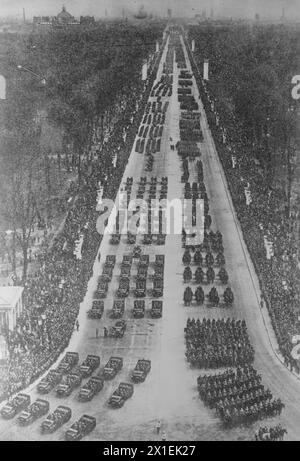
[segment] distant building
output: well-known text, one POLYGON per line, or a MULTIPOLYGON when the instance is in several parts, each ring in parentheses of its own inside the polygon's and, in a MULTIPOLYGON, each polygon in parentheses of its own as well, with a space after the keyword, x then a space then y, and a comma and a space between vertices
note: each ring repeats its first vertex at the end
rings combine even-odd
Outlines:
POLYGON ((255 21, 258 22, 260 21, 260 16, 257 12, 255 15, 255 21))
POLYGON ((56 16, 37 16, 33 18, 33 23, 34 27, 42 26, 61 27, 77 25, 81 24, 66 10, 65 6, 64 5, 61 12, 56 16))
POLYGON ((80 19, 80 24, 83 25, 94 25, 95 23, 95 18, 92 16, 81 16, 80 19))
POLYGON ((62 8, 62 11, 57 15, 56 19, 58 23, 63 25, 72 24, 75 20, 75 19, 68 11, 67 13, 66 9, 64 5, 62 8))
POLYGON ((167 12, 169 20, 170 19, 172 18, 172 9, 168 9, 167 12))

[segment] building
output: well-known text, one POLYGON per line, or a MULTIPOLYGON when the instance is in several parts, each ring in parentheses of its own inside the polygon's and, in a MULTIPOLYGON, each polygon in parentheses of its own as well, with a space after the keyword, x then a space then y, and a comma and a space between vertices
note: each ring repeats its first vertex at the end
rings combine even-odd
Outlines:
POLYGON ((168 9, 167 14, 168 14, 168 18, 171 19, 172 17, 172 9, 168 9))
POLYGON ((80 25, 88 26, 96 24, 95 23, 95 18, 92 16, 81 16, 80 19, 80 25))
POLYGON ((79 25, 79 21, 66 10, 65 6, 63 6, 61 12, 56 16, 39 16, 33 17, 33 24, 35 28, 41 26, 45 29, 45 26, 55 27, 59 27, 59 28, 68 26, 79 25))
POLYGON ((72 24, 75 22, 75 19, 66 9, 64 5, 62 8, 62 10, 56 17, 56 22, 61 25, 65 25, 72 24))
POLYGON ((15 328, 17 319, 21 315, 23 308, 22 299, 22 295, 24 288, 16 286, 5 286, 0 288, 0 328, 3 329, 3 328, 11 330, 11 331, 15 328))

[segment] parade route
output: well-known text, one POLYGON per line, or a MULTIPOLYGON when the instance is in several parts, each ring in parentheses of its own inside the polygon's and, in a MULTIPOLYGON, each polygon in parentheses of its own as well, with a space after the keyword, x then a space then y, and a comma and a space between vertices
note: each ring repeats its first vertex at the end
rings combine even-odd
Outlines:
MULTIPOLYGON (((185 356, 184 328, 189 317, 212 319, 224 318, 245 319, 251 342, 255 350, 255 367, 262 376, 264 385, 285 403, 285 409, 280 417, 270 418, 268 424, 281 424, 288 429, 287 439, 300 440, 300 428, 297 423, 300 419, 300 406, 299 402, 300 382, 282 363, 278 354, 276 340, 267 312, 262 312, 259 305, 260 297, 257 278, 243 239, 222 169, 209 128, 194 77, 192 93, 201 108, 201 127, 204 137, 200 147, 213 230, 222 232, 227 271, 235 299, 232 308, 199 306, 185 307, 183 301, 184 290, 182 256, 182 234, 167 235, 165 245, 144 245, 138 236, 143 255, 148 253, 152 266, 156 255, 165 254, 163 306, 162 318, 154 319, 147 313, 143 319, 135 319, 132 314, 134 282, 130 286, 130 296, 126 298, 124 319, 128 322, 124 338, 103 337, 104 327, 110 328, 115 322, 109 316, 118 286, 122 257, 133 250, 123 234, 119 245, 112 245, 108 234, 103 237, 99 250, 102 259, 96 258, 87 292, 78 317, 79 330, 74 332, 67 350, 79 352, 81 362, 89 354, 100 355, 102 368, 111 356, 123 357, 124 367, 114 380, 105 382, 103 390, 88 403, 78 402, 76 389, 69 397, 58 399, 53 391, 45 397, 50 403, 51 412, 59 405, 66 405, 72 409, 72 423, 83 414, 94 416, 97 422, 96 429, 85 440, 113 441, 120 440, 161 440, 161 434, 156 435, 156 424, 159 419, 169 441, 224 440, 250 440, 261 423, 224 430, 214 411, 205 406, 199 398, 197 390, 197 377, 205 372, 190 367, 185 356), (106 402, 121 381, 130 381, 130 374, 138 359, 151 359, 152 368, 145 382, 135 385, 133 397, 126 402, 122 408, 114 410, 106 402), (116 264, 105 303, 104 314, 101 320, 92 320, 86 317, 107 255, 116 255, 116 264)), ((120 187, 121 193, 127 178, 133 177, 132 191, 136 192, 140 177, 146 176, 149 184, 151 177, 168 178, 168 200, 183 198, 181 161, 176 150, 171 149, 170 139, 174 145, 179 139, 179 117, 180 109, 177 96, 179 70, 173 55, 173 70, 172 96, 162 96, 162 102, 169 102, 161 142, 161 151, 154 154, 154 163, 152 172, 145 172, 146 155, 135 152, 135 141, 120 187)), ((50 435, 40 435, 40 420, 25 428, 20 428, 15 420, 7 421, 0 419, 0 440, 64 440, 65 427, 50 435)), ((167 40, 154 85, 160 80, 170 44, 167 40)), ((35 382, 28 391, 33 401, 39 397, 35 382)), ((189 161, 191 173, 190 182, 194 181, 195 162, 189 161)), ((182 44, 188 69, 192 70, 183 40, 182 44)), ((150 297, 146 296, 146 311, 150 309, 150 297)), ((151 95, 148 101, 153 102, 155 98, 151 95)), ((135 277, 136 265, 132 270, 135 277)))

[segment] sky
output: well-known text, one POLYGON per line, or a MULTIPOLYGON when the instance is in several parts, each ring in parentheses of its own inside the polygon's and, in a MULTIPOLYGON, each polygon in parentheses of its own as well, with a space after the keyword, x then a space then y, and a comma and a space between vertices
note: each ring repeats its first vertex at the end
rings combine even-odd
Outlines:
POLYGON ((83 14, 89 14, 98 17, 104 16, 106 8, 109 16, 121 16, 123 7, 128 15, 137 12, 142 4, 149 13, 158 14, 165 16, 168 8, 172 8, 173 16, 193 16, 197 13, 200 13, 205 7, 208 17, 212 6, 214 10, 214 15, 251 18, 257 13, 263 18, 278 19, 281 15, 283 6, 285 9, 285 14, 287 18, 294 19, 300 18, 300 0, 0 0, 0 17, 17 15, 21 17, 23 8, 25 8, 26 16, 30 20, 32 16, 45 15, 56 15, 64 4, 70 13, 77 17, 83 14))

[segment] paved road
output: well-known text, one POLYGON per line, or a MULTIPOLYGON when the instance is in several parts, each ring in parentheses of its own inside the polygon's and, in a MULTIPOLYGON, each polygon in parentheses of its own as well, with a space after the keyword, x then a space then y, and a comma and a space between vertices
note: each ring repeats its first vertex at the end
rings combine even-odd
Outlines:
MULTIPOLYGON (((217 308, 197 307, 183 307, 182 256, 181 235, 168 235, 165 246, 153 246, 143 247, 143 252, 150 255, 150 261, 154 260, 155 254, 165 254, 165 283, 162 319, 151 319, 148 315, 142 320, 133 320, 131 312, 133 301, 132 291, 126 302, 125 317, 129 325, 123 339, 102 338, 103 326, 112 325, 109 314, 118 283, 122 256, 132 249, 123 236, 120 245, 112 246, 109 242, 109 236, 104 237, 100 247, 101 261, 95 260, 94 274, 89 284, 85 300, 82 304, 79 317, 80 329, 72 335, 69 350, 79 351, 81 360, 90 352, 101 356, 101 368, 112 354, 124 357, 124 370, 111 382, 106 382, 102 391, 89 403, 78 403, 75 392, 68 398, 60 400, 52 393, 46 397, 50 402, 51 410, 62 403, 71 407, 73 412, 72 421, 84 413, 97 417, 97 427, 86 440, 160 440, 154 431, 157 418, 162 420, 162 429, 166 431, 168 440, 242 440, 252 438, 258 423, 249 428, 240 428, 224 431, 214 412, 206 408, 197 396, 196 381, 199 371, 190 369, 185 359, 184 328, 188 317, 220 318, 226 316, 245 318, 256 353, 255 365, 263 377, 264 384, 286 403, 286 409, 281 418, 268 420, 267 425, 280 422, 289 429, 288 439, 299 439, 300 427, 296 423, 300 420, 299 395, 300 383, 278 360, 271 345, 276 342, 271 330, 267 335, 265 325, 269 326, 268 318, 263 319, 258 303, 258 284, 246 251, 234 213, 222 170, 219 163, 203 109, 201 104, 203 139, 201 148, 205 182, 209 198, 214 230, 218 229, 222 231, 230 283, 234 291, 235 301, 233 308, 226 310, 217 308), (112 410, 107 405, 107 400, 120 381, 128 380, 130 372, 139 358, 152 359, 152 370, 144 383, 135 385, 133 397, 120 409, 112 410), (85 312, 89 309, 106 254, 116 254, 117 262, 105 306, 104 318, 100 321, 88 320, 85 312), (97 327, 101 336, 96 340, 95 333, 97 327)), ((133 192, 140 176, 168 177, 168 199, 183 197, 180 163, 177 153, 170 149, 169 137, 178 140, 179 105, 177 101, 178 71, 174 62, 173 96, 165 99, 170 102, 163 134, 161 153, 156 155, 152 173, 145 174, 145 156, 132 151, 123 179, 123 184, 127 177, 134 177, 133 192)), ((28 428, 19 428, 15 421, 0 421, 0 440, 63 440, 65 427, 50 436, 40 436, 38 421, 28 428)), ((162 72, 162 63, 166 60, 167 44, 158 71, 158 80, 162 72)), ((34 385, 30 390, 32 398, 38 397, 34 385)), ((199 96, 194 82, 193 92, 198 100, 199 96)))

